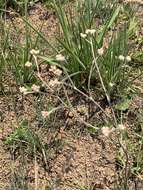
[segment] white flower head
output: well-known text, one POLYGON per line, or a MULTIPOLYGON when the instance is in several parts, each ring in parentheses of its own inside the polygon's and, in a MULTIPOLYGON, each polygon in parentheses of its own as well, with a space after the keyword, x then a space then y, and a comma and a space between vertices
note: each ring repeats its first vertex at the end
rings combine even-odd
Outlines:
POLYGON ((96 31, 95 29, 86 29, 85 33, 87 34, 94 35, 96 31))
POLYGON ((111 88, 114 86, 114 83, 110 82, 109 85, 111 88))
POLYGON ((80 35, 82 38, 86 38, 87 36, 87 34, 81 33, 80 34, 80 35))
POLYGON ((23 93, 25 96, 28 92, 27 88, 23 87, 20 87, 19 89, 21 93, 23 93))
POLYGON ((57 69, 54 74, 57 76, 61 76, 62 72, 60 69, 57 69))
POLYGON ((51 88, 54 87, 56 87, 60 85, 61 84, 60 80, 59 82, 57 78, 53 80, 50 80, 49 85, 51 88))
POLYGON ((121 61, 124 61, 125 59, 126 58, 122 55, 119 55, 118 59, 121 61))
POLYGON ((125 58, 127 62, 131 62, 131 57, 130 56, 126 56, 125 58))
POLYGON ((36 93, 40 91, 40 86, 33 84, 31 88, 33 92, 37 92, 36 93))
POLYGON ((37 55, 41 52, 38 50, 32 49, 31 51, 30 49, 30 54, 35 55, 37 55))
POLYGON ((103 46, 102 48, 98 49, 97 52, 99 56, 101 56, 105 53, 104 52, 103 46))
POLYGON ((57 76, 60 76, 62 73, 63 72, 54 65, 53 64, 49 70, 49 71, 53 73, 57 76))
POLYGON ((41 111, 41 114, 44 119, 48 117, 49 116, 49 112, 47 111, 41 111))
POLYGON ((125 125, 121 124, 118 124, 117 129, 121 131, 125 130, 126 129, 125 125))
POLYGON ((50 72, 54 72, 56 69, 57 71, 57 69, 56 65, 51 65, 50 69, 49 70, 50 72))
POLYGON ((101 131, 104 136, 107 137, 111 134, 112 130, 111 128, 107 127, 102 127, 101 131))
POLYGON ((66 60, 64 56, 61 54, 57 54, 56 56, 56 60, 60 62, 64 62, 66 60))
POLYGON ((28 68, 32 66, 32 63, 28 61, 25 63, 25 67, 29 67, 28 68))

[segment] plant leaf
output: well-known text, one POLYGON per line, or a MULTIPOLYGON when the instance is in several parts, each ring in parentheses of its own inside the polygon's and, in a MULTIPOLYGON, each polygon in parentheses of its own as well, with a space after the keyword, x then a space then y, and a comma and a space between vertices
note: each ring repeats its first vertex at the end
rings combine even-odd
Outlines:
POLYGON ((119 104, 115 105, 115 108, 116 110, 125 111, 129 108, 131 101, 131 99, 126 99, 128 98, 125 99, 121 102, 119 104))

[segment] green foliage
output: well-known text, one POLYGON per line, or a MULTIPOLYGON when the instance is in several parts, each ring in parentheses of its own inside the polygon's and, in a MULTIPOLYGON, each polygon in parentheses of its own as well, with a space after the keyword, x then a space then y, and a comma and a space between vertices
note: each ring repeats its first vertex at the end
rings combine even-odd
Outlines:
POLYGON ((18 128, 16 128, 14 132, 6 139, 5 144, 9 146, 14 148, 16 150, 17 148, 21 148, 22 146, 26 148, 27 149, 29 153, 33 153, 38 150, 42 147, 39 137, 32 131, 30 129, 27 121, 23 121, 18 128))
POLYGON ((126 61, 119 60, 118 56, 119 57, 121 55, 127 56, 128 52, 127 39, 127 34, 126 25, 123 30, 120 30, 112 36, 112 38, 109 44, 109 46, 107 50, 103 56, 97 60, 99 64, 100 68, 100 71, 105 85, 107 89, 108 93, 112 94, 114 92, 118 92, 118 93, 122 91, 123 93, 124 88, 126 88, 127 83, 130 70, 129 66, 128 66, 126 61))
MULTIPOLYGON (((59 0, 58 2, 54 1, 53 5, 56 11, 59 21, 61 30, 61 35, 58 39, 63 53, 66 57, 66 62, 65 66, 68 74, 73 76, 72 78, 74 82, 77 86, 87 86, 88 81, 90 73, 92 73, 91 79, 91 83, 96 85, 99 80, 97 68, 93 67, 94 57, 95 56, 104 84, 107 89, 108 93, 111 94, 118 91, 126 86, 129 74, 130 69, 128 66, 126 61, 122 61, 117 58, 121 55, 127 56, 129 48, 128 47, 128 27, 129 23, 123 26, 118 30, 112 34, 111 29, 113 30, 115 28, 117 20, 121 10, 121 7, 116 3, 111 2, 110 11, 110 15, 108 12, 104 18, 100 17, 101 23, 99 26, 95 25, 95 16, 100 16, 96 13, 100 13, 105 8, 103 3, 102 8, 99 0, 95 1, 83 1, 82 5, 79 1, 76 6, 75 11, 69 10, 70 14, 67 14, 63 7, 61 5, 59 0), (91 28, 95 28, 95 35, 88 35, 87 38, 82 38, 81 33, 85 34, 86 30, 91 28), (104 51, 103 55, 98 55, 98 49, 103 47, 104 51), (104 42, 108 37, 108 48, 105 48, 104 47, 104 42), (92 50, 93 47, 94 53, 92 50)), ((131 27, 129 27, 129 28, 131 33, 131 27)))
POLYGON ((124 111, 128 110, 131 102, 131 99, 125 98, 124 100, 115 106, 116 111, 117 110, 124 111))
MULTIPOLYGON (((28 67, 24 66, 27 61, 31 61, 30 48, 31 47, 35 47, 38 40, 37 41, 38 36, 33 43, 29 34, 29 30, 27 25, 25 22, 25 33, 23 46, 16 38, 19 37, 19 31, 16 25, 15 25, 13 30, 11 32, 11 29, 5 25, 4 21, 1 21, 0 24, 0 36, 2 36, 0 42, 0 53, 1 51, 0 58, 0 63, 1 61, 0 68, 0 73, 2 73, 0 76, 0 83, 1 91, 5 91, 4 90, 2 79, 4 74, 6 74, 3 72, 5 68, 6 69, 11 71, 12 76, 15 80, 18 85, 22 85, 25 83, 30 85, 32 82, 32 84, 37 81, 36 77, 34 76, 33 67, 28 68, 28 67), (15 38, 15 40, 12 39, 15 38)), ((27 17, 27 8, 25 11, 26 19, 27 17)))
POLYGON ((136 62, 143 63, 143 52, 141 51, 137 51, 133 54, 133 58, 136 62))
POLYGON ((7 61, 10 66, 11 66, 11 70, 13 71, 13 75, 15 78, 17 84, 19 85, 23 85, 24 83, 30 86, 32 84, 37 81, 36 77, 34 76, 34 72, 32 67, 29 68, 25 66, 26 62, 29 61, 30 57, 29 51, 27 55, 26 52, 27 54, 27 47, 22 48, 18 47, 13 51, 15 52, 9 52, 9 59, 7 61))
POLYGON ((1 61, 0 66, 0 91, 1 93, 4 89, 3 82, 3 72, 4 74, 6 64, 5 63, 5 58, 4 54, 5 56, 5 51, 7 47, 7 35, 5 35, 4 25, 0 22, 1 27, 0 30, 0 35, 4 37, 5 38, 0 38, 0 63, 1 61))
POLYGON ((138 30, 138 19, 137 21, 136 17, 134 17, 130 20, 128 32, 129 37, 131 37, 135 35, 138 30))

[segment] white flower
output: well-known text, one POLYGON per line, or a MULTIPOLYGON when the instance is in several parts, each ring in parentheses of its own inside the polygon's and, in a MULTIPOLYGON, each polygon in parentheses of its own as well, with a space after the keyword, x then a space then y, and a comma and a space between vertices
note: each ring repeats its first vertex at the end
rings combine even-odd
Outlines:
POLYGON ((111 87, 115 86, 114 85, 114 83, 110 82, 109 85, 111 87))
POLYGON ((61 54, 57 54, 56 56, 56 60, 62 62, 64 62, 66 60, 64 56, 61 54))
POLYGON ((108 127, 102 127, 101 131, 104 136, 108 137, 112 131, 112 129, 108 127))
POLYGON ((33 49, 29 51, 31 52, 30 53, 33 55, 37 55, 41 52, 38 50, 33 49))
POLYGON ((44 119, 48 117, 49 116, 49 112, 47 111, 41 111, 41 114, 44 119))
POLYGON ((49 85, 51 87, 55 87, 60 85, 61 84, 59 80, 58 82, 58 79, 53 79, 55 80, 50 80, 49 85))
POLYGON ((104 50, 105 49, 101 48, 97 50, 98 55, 102 56, 104 54, 104 50))
POLYGON ((54 74, 57 76, 59 76, 63 73, 62 72, 60 69, 56 69, 58 70, 55 70, 54 74))
POLYGON ((25 63, 25 67, 31 67, 32 65, 32 63, 28 61, 25 63))
POLYGON ((120 61, 124 61, 125 59, 126 58, 122 55, 118 55, 120 56, 118 57, 120 61))
POLYGON ((87 34, 94 35, 96 31, 95 29, 86 29, 85 33, 87 34))
POLYGON ((56 70, 58 68, 54 65, 52 65, 49 70, 50 71, 52 72, 56 70))
POLYGON ((52 65, 50 69, 49 70, 49 71, 54 73, 56 76, 60 76, 62 73, 63 72, 54 65, 52 65))
POLYGON ((80 34, 80 35, 82 38, 86 38, 87 36, 87 34, 81 33, 80 34))
POLYGON ((118 124, 117 128, 121 131, 126 129, 125 125, 121 124, 118 124))
POLYGON ((38 92, 40 91, 40 86, 33 84, 31 88, 33 90, 31 91, 38 92))
POLYGON ((131 57, 130 56, 126 56, 126 58, 125 58, 127 62, 130 62, 131 61, 131 57))
POLYGON ((25 96, 28 92, 27 88, 23 87, 20 87, 19 89, 21 93, 23 93, 25 96))

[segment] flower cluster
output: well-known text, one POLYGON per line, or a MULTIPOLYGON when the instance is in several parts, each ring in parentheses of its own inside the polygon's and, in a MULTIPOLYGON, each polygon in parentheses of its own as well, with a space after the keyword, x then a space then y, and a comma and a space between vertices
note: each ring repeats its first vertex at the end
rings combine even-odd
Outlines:
POLYGON ((111 82, 109 82, 109 86, 112 88, 115 84, 111 82))
POLYGON ((116 128, 102 127, 101 132, 105 137, 109 137, 112 132, 116 131, 116 130, 121 132, 126 130, 126 126, 122 124, 118 124, 117 127, 118 128, 116 128))
POLYGON ((66 61, 65 57, 61 54, 57 54, 56 56, 56 60, 60 62, 62 62, 66 61))
POLYGON ((82 38, 86 38, 87 36, 87 34, 81 33, 80 34, 80 35, 82 38))
POLYGON ((33 92, 37 93, 40 92, 40 86, 33 84, 31 88, 33 92))
POLYGON ((29 93, 28 92, 27 88, 23 87, 20 87, 19 89, 21 93, 25 95, 29 93))
POLYGON ((117 129, 120 131, 122 131, 126 129, 125 125, 121 124, 118 124, 117 129))
POLYGON ((59 82, 57 78, 53 80, 50 80, 49 82, 49 86, 52 88, 59 86, 61 84, 60 80, 59 82))
POLYGON ((96 31, 95 29, 86 29, 85 33, 80 33, 80 35, 82 38, 86 38, 88 34, 89 35, 94 35, 96 31))
POLYGON ((89 34, 90 35, 94 35, 96 31, 95 29, 86 29, 85 33, 88 35, 89 34))
POLYGON ((41 114, 44 119, 45 119, 49 116, 49 112, 47 111, 41 111, 41 114))
POLYGON ((102 48, 98 49, 97 52, 99 56, 101 56, 105 53, 104 52, 103 46, 102 48))
POLYGON ((37 55, 41 52, 38 50, 32 49, 31 51, 30 49, 30 54, 35 55, 37 55))
POLYGON ((20 92, 21 93, 25 95, 29 94, 30 93, 36 93, 40 92, 40 86, 39 86, 35 84, 34 83, 31 87, 31 90, 33 91, 28 91, 28 89, 24 87, 24 86, 19 88, 20 92))
POLYGON ((50 72, 55 73, 53 74, 59 77, 62 73, 63 72, 54 65, 52 65, 49 70, 50 72))
POLYGON ((130 56, 126 56, 126 57, 122 55, 119 55, 118 59, 121 61, 124 61, 131 62, 131 57, 130 56))
POLYGON ((102 127, 101 131, 102 133, 105 137, 109 137, 109 136, 113 131, 113 129, 108 127, 102 127))
POLYGON ((28 68, 32 66, 32 63, 28 61, 25 63, 25 67, 29 67, 28 68))

